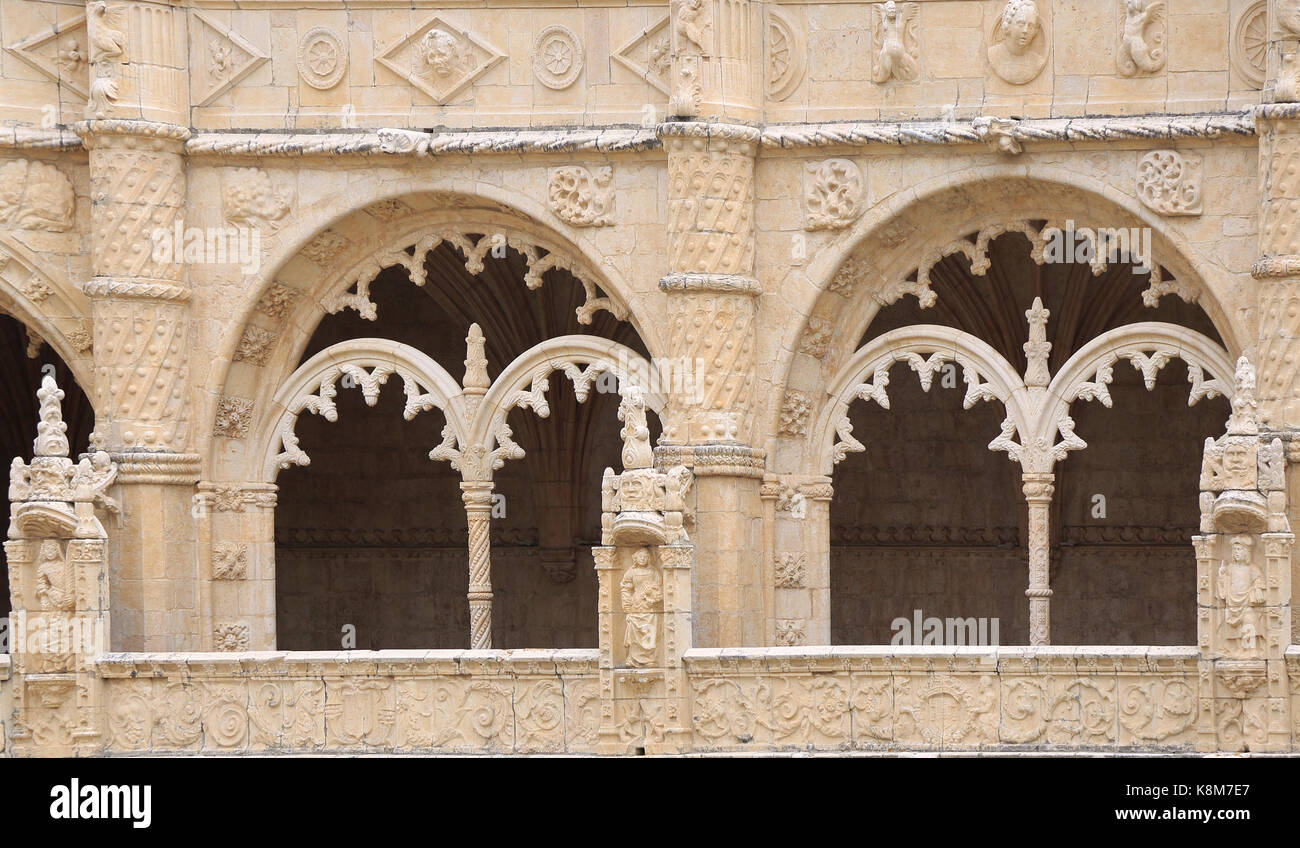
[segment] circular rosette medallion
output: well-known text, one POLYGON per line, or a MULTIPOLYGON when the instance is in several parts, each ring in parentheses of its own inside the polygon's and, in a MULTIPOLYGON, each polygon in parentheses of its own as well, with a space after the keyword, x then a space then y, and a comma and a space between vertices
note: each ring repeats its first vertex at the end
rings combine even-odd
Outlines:
POLYGON ((297 66, 301 77, 311 87, 322 90, 330 89, 339 83, 346 69, 347 63, 347 48, 341 38, 330 29, 323 27, 315 27, 308 31, 300 41, 297 66))
POLYGON ((573 84, 581 72, 583 65, 583 52, 582 47, 576 35, 566 27, 555 25, 543 29, 536 39, 533 64, 536 77, 543 85, 557 90, 566 88, 573 84))

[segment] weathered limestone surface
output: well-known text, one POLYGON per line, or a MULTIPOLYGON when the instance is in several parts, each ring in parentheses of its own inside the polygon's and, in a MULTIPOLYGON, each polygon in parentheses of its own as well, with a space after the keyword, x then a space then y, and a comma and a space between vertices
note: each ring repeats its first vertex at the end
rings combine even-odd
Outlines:
POLYGON ((936 0, 812 3, 700 0, 553 5, 504 0, 451 8, 384 0, 363 4, 0 0, 0 311, 25 327, 27 356, 60 359, 96 407, 89 454, 49 441, 63 390, 42 384, 41 439, 11 473, 7 571, 11 616, 93 624, 101 638, 58 651, 16 644, 0 660, 0 754, 361 751, 643 753, 777 749, 1100 748, 1183 751, 1300 749, 1300 619, 1291 615, 1292 529, 1300 510, 1300 12, 1293 0, 936 0), (888 645, 883 626, 917 599, 987 605, 1016 646, 888 645), (334 645, 344 608, 380 618, 388 602, 405 621, 377 641, 456 640, 459 649, 284 651, 286 640, 334 645), (301 475, 332 462, 323 430, 355 444, 356 491, 339 474, 305 497, 301 475), (419 288, 451 319, 435 332, 390 314, 419 288), (1145 234, 1149 265, 1107 255, 1097 229, 1145 234), (1178 434, 1166 468, 1133 470, 1119 435, 1149 447, 1178 434), (399 479, 412 420, 433 471, 399 479), (1087 256, 1059 259, 1055 238, 1087 227, 1087 256), (374 439, 356 415, 402 416, 374 439), (1126 645, 1135 632, 1196 644, 1126 645), (594 457, 610 466, 599 482, 579 480, 594 457), (437 567, 412 593, 400 575, 437 567), (887 445, 879 413, 903 420, 887 445), (687 372, 689 387, 658 381, 665 370, 687 372), (562 314, 543 314, 542 297, 565 298, 562 314), (337 506, 343 529, 313 523, 337 506), (1094 479, 1118 481, 1099 505, 1094 479))

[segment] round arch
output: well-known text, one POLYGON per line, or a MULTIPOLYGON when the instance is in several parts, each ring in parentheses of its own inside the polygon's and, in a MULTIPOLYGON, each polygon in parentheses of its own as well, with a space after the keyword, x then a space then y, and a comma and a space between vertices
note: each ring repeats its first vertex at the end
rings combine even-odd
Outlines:
MULTIPOLYGON (((848 359, 880 308, 908 294, 923 298, 933 297, 923 279, 924 266, 952 253, 964 253, 977 268, 986 260, 987 243, 1004 232, 1021 232, 1041 251, 1041 239, 1030 221, 1046 221, 1050 225, 1076 218, 1080 224, 1150 227, 1156 272, 1150 298, 1176 294, 1198 302, 1230 351, 1239 350, 1243 331, 1222 306, 1220 294, 1233 282, 1233 275, 1208 262, 1175 223, 1159 217, 1136 199, 1092 177, 1057 166, 993 164, 954 175, 938 176, 878 203, 854 225, 833 238, 806 268, 791 270, 802 278, 802 285, 789 286, 796 299, 795 312, 806 317, 787 331, 774 353, 777 384, 805 392, 815 387, 799 384, 817 374, 836 373, 848 359), (933 220, 961 220, 961 228, 938 231, 933 220), (870 285, 852 285, 853 277, 870 279, 870 285)), ((780 472, 798 472, 799 459, 789 454, 790 440, 777 439, 773 447, 780 472)), ((766 412, 772 432, 778 432, 780 410, 775 405, 766 412)))
POLYGON ((871 399, 885 408, 889 407, 887 391, 889 369, 897 362, 906 362, 917 375, 924 390, 928 391, 935 373, 947 362, 961 367, 967 388, 963 404, 967 410, 979 401, 997 400, 1003 404, 1007 418, 1017 433, 1029 432, 1033 419, 1022 379, 993 348, 976 336, 951 328, 935 325, 919 325, 892 331, 881 336, 855 353, 832 381, 827 390, 828 399, 811 430, 818 474, 830 476, 836 463, 848 453, 862 450, 863 446, 852 435, 847 410, 855 399, 871 399))
POLYGON ((7 313, 38 335, 67 365, 79 385, 93 403, 95 399, 93 361, 90 353, 93 336, 90 323, 90 305, 84 294, 72 286, 45 272, 40 263, 27 249, 9 238, 0 237, 0 311, 7 313))
POLYGON ((645 390, 647 405, 657 414, 662 414, 666 401, 663 393, 655 388, 656 376, 647 360, 625 345, 596 337, 569 335, 547 340, 522 353, 502 371, 485 394, 469 427, 471 442, 490 448, 511 410, 517 408, 529 408, 542 417, 550 416, 546 397, 551 373, 560 372, 572 382, 579 402, 585 401, 601 373, 611 373, 622 383, 632 383, 645 390))
POLYGON ((443 411, 453 435, 462 441, 468 438, 461 387, 439 364, 420 351, 408 345, 381 339, 354 339, 334 345, 319 352, 294 372, 276 394, 272 404, 276 414, 267 416, 253 443, 262 446, 256 455, 262 457, 260 483, 274 483, 279 471, 292 465, 307 466, 311 458, 299 447, 295 427, 298 418, 304 411, 319 415, 332 422, 338 419, 333 400, 339 389, 336 383, 349 381, 362 392, 368 405, 375 405, 381 388, 394 374, 401 379, 406 397, 404 416, 408 421, 420 412, 436 407, 443 411))
MULTIPOLYGON (((1188 366, 1189 407, 1203 398, 1219 396, 1232 400, 1234 367, 1226 349, 1204 335, 1180 326, 1161 322, 1142 322, 1116 328, 1092 339, 1072 355, 1053 377, 1048 389, 1049 402, 1041 411, 1035 423, 1033 438, 1049 445, 1057 434, 1058 423, 1076 400, 1097 400, 1107 407, 1111 406, 1108 388, 1114 363, 1124 358, 1141 372, 1148 391, 1154 386, 1157 372, 1174 358, 1180 359, 1188 366)), ((1083 448, 1081 444, 1067 448, 1071 450, 1083 448)))
MULTIPOLYGON (((293 372, 321 319, 345 309, 355 309, 366 317, 369 284, 382 269, 401 266, 416 286, 425 283, 419 257, 446 241, 466 255, 466 270, 476 274, 488 256, 501 255, 500 250, 517 250, 527 264, 526 286, 537 289, 548 271, 559 268, 570 272, 586 290, 587 301, 579 311, 579 321, 586 324, 597 310, 607 310, 630 324, 651 351, 660 343, 652 324, 638 320, 637 304, 616 269, 589 244, 586 236, 575 239, 518 210, 529 206, 512 194, 498 202, 490 191, 479 197, 434 190, 407 194, 378 194, 340 216, 312 223, 283 241, 293 245, 278 253, 235 311, 239 317, 226 331, 208 378, 202 420, 213 420, 223 394, 252 400, 255 415, 268 407, 272 392, 293 372)), ((214 450, 215 440, 201 449, 213 458, 208 474, 214 480, 238 480, 258 471, 243 467, 238 456, 214 450)))

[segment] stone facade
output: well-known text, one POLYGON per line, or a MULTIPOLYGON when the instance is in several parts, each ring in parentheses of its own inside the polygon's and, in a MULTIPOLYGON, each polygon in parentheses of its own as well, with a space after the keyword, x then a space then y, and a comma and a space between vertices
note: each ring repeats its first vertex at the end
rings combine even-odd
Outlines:
POLYGON ((6 545, 10 655, 0 654, 0 754, 360 751, 642 753, 819 749, 1295 750, 1300 742, 1300 632, 1290 608, 1300 454, 1300 14, 1293 0, 930 0, 834 3, 733 0, 574 4, 294 3, 0 0, 0 292, 7 382, 40 416, 5 410, 11 520, 6 545), (892 639, 914 611, 1000 622, 1000 646, 892 639), (82 634, 70 647, 29 643, 31 620, 82 634), (68 426, 80 390, 95 410, 84 445, 68 426))

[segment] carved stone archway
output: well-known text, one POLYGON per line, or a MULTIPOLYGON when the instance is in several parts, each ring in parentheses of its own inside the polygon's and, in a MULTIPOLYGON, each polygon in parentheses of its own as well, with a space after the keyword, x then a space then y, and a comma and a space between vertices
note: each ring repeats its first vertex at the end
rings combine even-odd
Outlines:
MULTIPOLYGON (((244 318, 230 326, 208 377, 204 408, 199 411, 199 420, 216 421, 225 397, 251 401, 254 420, 260 421, 275 389, 298 367, 315 328, 328 316, 348 309, 373 320, 374 310, 368 288, 383 269, 402 269, 413 285, 423 286, 426 276, 420 260, 441 244, 451 246, 462 257, 466 273, 482 273, 486 264, 512 253, 523 257, 527 269, 521 284, 528 289, 540 288, 554 272, 566 273, 583 288, 586 298, 578 310, 578 323, 589 323, 596 312, 604 310, 629 323, 651 351, 658 349, 660 334, 653 323, 640 321, 624 284, 612 277, 607 264, 598 263, 560 234, 500 201, 449 192, 427 192, 387 197, 357 208, 302 238, 296 249, 255 283, 240 308, 244 318)), ((211 441, 199 448, 210 460, 204 476, 212 480, 251 480, 260 470, 218 449, 219 442, 211 441)))

